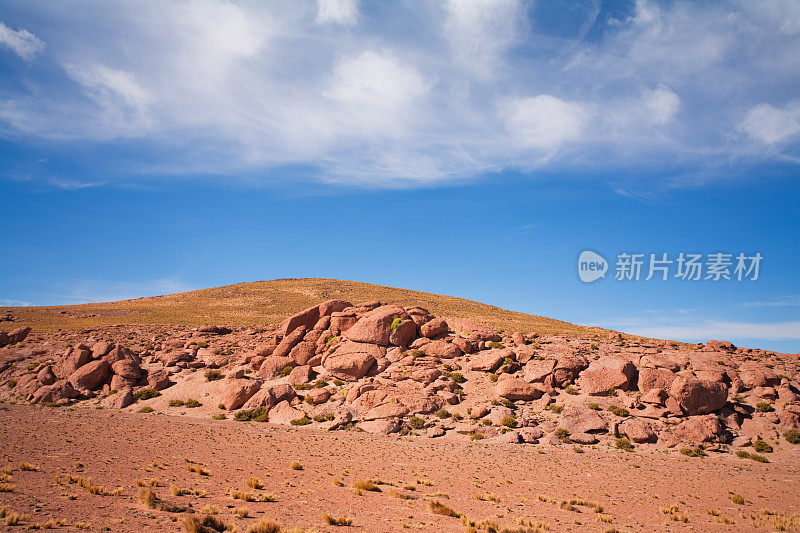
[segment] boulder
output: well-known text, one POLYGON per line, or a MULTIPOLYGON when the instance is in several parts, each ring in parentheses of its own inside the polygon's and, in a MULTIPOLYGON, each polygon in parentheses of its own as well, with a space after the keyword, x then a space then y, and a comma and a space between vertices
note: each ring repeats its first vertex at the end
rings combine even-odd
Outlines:
POLYGON ((214 335, 226 335, 231 333, 232 331, 230 328, 221 326, 210 325, 206 325, 199 328, 198 332, 214 335))
POLYGON ((471 370, 488 372, 492 372, 499 367, 506 357, 511 357, 514 352, 510 349, 493 349, 480 352, 476 355, 470 358, 468 365, 471 370))
POLYGON ((578 354, 565 354, 558 356, 556 365, 553 372, 555 383, 560 386, 563 387, 572 382, 576 379, 581 371, 587 368, 588 362, 586 358, 578 354))
POLYGON ((370 420, 400 417, 407 415, 409 411, 403 404, 396 402, 389 402, 371 408, 362 416, 363 420, 370 420))
POLYGON ((670 390, 671 385, 677 375, 669 370, 662 368, 643 367, 639 369, 638 382, 638 388, 644 395, 653 389, 660 389, 666 391, 670 390))
POLYGON ((293 419, 294 420, 302 418, 305 414, 304 412, 291 406, 288 401, 281 401, 269 410, 268 417, 268 421, 271 423, 289 425, 293 419))
POLYGON ((745 361, 740 365, 738 374, 744 385, 749 388, 762 387, 768 387, 777 386, 780 380, 772 370, 754 361, 745 361))
POLYGON ((281 402, 291 402, 296 398, 296 394, 293 388, 286 384, 273 384, 275 385, 263 386, 243 405, 243 409, 250 410, 262 407, 269 409, 281 402))
POLYGON ((368 313, 359 319, 352 327, 348 329, 344 335, 348 339, 355 342, 368 343, 383 345, 389 345, 389 339, 391 332, 391 325, 394 320, 398 318, 404 319, 408 316, 401 307, 388 305, 379 307, 368 313))
POLYGON ((45 365, 37 374, 37 380, 43 385, 51 385, 56 382, 57 379, 50 365, 45 365))
POLYGON ((411 319, 407 319, 396 326, 394 330, 390 332, 389 339, 389 343, 395 346, 408 346, 415 338, 417 334, 417 326, 411 319))
MULTIPOLYGON (((349 302, 338 299, 332 299, 321 303, 318 307, 320 319, 325 317, 329 317, 333 313, 342 311, 347 308, 353 305, 349 302)), ((322 329, 329 327, 325 325, 322 329)))
POLYGON ((637 443, 654 442, 657 437, 652 425, 647 421, 640 418, 633 417, 625 420, 619 424, 619 432, 625 436, 631 441, 637 443))
POLYGON ((351 341, 346 341, 339 346, 335 351, 326 358, 323 364, 324 368, 333 376, 346 381, 355 381, 365 376, 376 361, 384 355, 378 345, 351 341))
POLYGON ((301 385, 309 382, 312 378, 313 372, 310 366, 306 365, 302 365, 294 368, 289 374, 288 379, 288 383, 291 385, 301 385))
POLYGON ((510 400, 534 400, 542 396, 543 392, 532 385, 522 380, 515 378, 500 380, 495 387, 495 394, 500 397, 510 400))
POLYGON ((35 391, 32 398, 32 403, 43 403, 60 405, 67 402, 71 399, 79 396, 79 392, 75 390, 73 386, 67 381, 62 380, 51 385, 42 386, 35 391))
POLYGON ((103 360, 94 360, 82 366, 73 373, 69 375, 68 380, 76 389, 83 390, 94 390, 98 388, 109 378, 110 370, 109 364, 103 360))
POLYGON ((523 335, 519 332, 513 332, 511 336, 511 338, 513 342, 516 346, 523 346, 527 344, 527 341, 523 335))
POLYGON ((442 318, 434 318, 427 322, 420 327, 420 332, 424 337, 433 338, 448 331, 448 323, 442 318))
POLYGON ((286 335, 276 347, 273 351, 271 355, 277 357, 287 357, 291 351, 295 346, 304 336, 308 329, 306 326, 300 326, 286 335))
POLYGON ((126 387, 107 397, 100 403, 107 408, 122 409, 134 403, 134 399, 131 387, 126 387))
POLYGON ((142 376, 142 371, 140 365, 134 359, 123 359, 113 363, 111 366, 112 372, 126 380, 134 382, 138 381, 142 376))
POLYGON ((11 331, 7 335, 7 343, 10 344, 21 342, 27 337, 31 330, 31 327, 21 327, 11 331))
POLYGON ((397 419, 377 419, 375 420, 365 421, 358 424, 357 427, 368 433, 387 435, 399 431, 401 424, 397 419))
POLYGON ((328 401, 331 397, 331 393, 329 390, 322 388, 316 388, 308 391, 305 398, 313 405, 319 405, 324 403, 328 401))
POLYGON ((527 362, 524 368, 524 380, 531 382, 542 382, 547 376, 552 374, 555 368, 556 362, 554 359, 550 359, 538 360, 534 359, 527 362))
POLYGON ((259 377, 267 380, 276 379, 284 369, 289 366, 294 365, 294 360, 289 357, 274 356, 274 355, 265 358, 260 367, 258 373, 259 377))
POLYGON ((722 435, 724 429, 722 424, 718 417, 713 415, 705 416, 693 416, 682 422, 675 427, 674 434, 681 439, 697 444, 717 440, 720 435, 722 435))
POLYGON ((88 349, 82 348, 73 348, 68 354, 54 365, 54 373, 60 378, 66 378, 82 366, 91 361, 91 353, 88 349))
POLYGON ((597 411, 587 408, 576 406, 566 406, 563 411, 559 422, 559 426, 567 430, 571 434, 583 433, 600 432, 606 431, 608 427, 607 423, 597 411))
POLYGON ((316 343, 309 340, 302 340, 292 348, 288 356, 290 358, 298 365, 305 365, 316 355, 316 343))
POLYGON ((124 346, 119 345, 115 345, 107 354, 101 358, 110 365, 112 365, 118 361, 125 360, 136 359, 136 355, 128 348, 124 346))
POLYGON ((285 338, 299 328, 304 328, 308 330, 312 329, 320 317, 319 309, 319 305, 304 310, 285 319, 280 325, 280 330, 285 338))
POLYGON ((432 314, 426 309, 419 307, 405 307, 404 310, 415 324, 420 327, 434 318, 432 314))
POLYGON ((262 382, 258 380, 244 379, 232 379, 226 383, 220 399, 220 404, 224 405, 224 409, 231 410, 239 409, 261 388, 262 382))
POLYGON ((456 336, 452 341, 463 353, 468 354, 474 353, 477 349, 477 342, 460 336, 456 336))
POLYGON ((441 340, 434 340, 424 345, 421 349, 425 354, 432 357, 436 357, 440 359, 451 359, 462 355, 461 350, 454 344, 441 340))
POLYGON ((580 374, 579 384, 583 392, 590 394, 605 394, 615 389, 628 390, 635 381, 636 372, 636 368, 631 361, 618 358, 609 357, 596 360, 591 363, 587 369, 580 374))
POLYGON ((111 351, 115 346, 113 342, 107 341, 98 341, 93 344, 91 348, 92 357, 95 359, 100 359, 111 351))
POLYGON ((599 439, 594 434, 588 433, 579 432, 577 433, 570 433, 569 438, 570 441, 577 444, 589 445, 597 443, 599 439))
POLYGON ((690 415, 697 415, 710 413, 723 407, 727 401, 728 386, 724 383, 702 380, 689 376, 680 375, 675 378, 669 390, 670 396, 676 400, 685 414, 690 415))
POLYGON ((148 387, 158 390, 166 389, 171 383, 169 376, 165 370, 161 369, 156 369, 147 372, 147 379, 148 387))

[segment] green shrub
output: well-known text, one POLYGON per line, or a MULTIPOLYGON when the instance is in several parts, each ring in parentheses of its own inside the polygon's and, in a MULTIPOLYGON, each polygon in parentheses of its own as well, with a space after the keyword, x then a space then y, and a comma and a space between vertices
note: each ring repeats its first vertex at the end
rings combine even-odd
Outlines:
POLYGON ((750 459, 760 462, 765 463, 769 463, 769 460, 764 456, 758 454, 752 453, 754 454, 750 454, 750 459))
POLYGON ((308 416, 304 415, 303 417, 291 420, 290 423, 291 425, 296 426, 308 425, 312 422, 310 418, 308 416))
POLYGON ((6 383, 9 388, 13 388, 17 385, 18 381, 15 379, 11 379, 6 382, 6 383))
POLYGON ((736 456, 740 458, 747 459, 751 458, 750 457, 750 453, 744 450, 739 450, 737 451, 736 452, 736 456))
POLYGON ((786 441, 792 444, 800 444, 800 431, 796 430, 797 429, 793 429, 788 431, 784 434, 786 441))
POLYGON ((282 369, 279 373, 279 376, 284 377, 288 376, 294 368, 295 365, 288 365, 282 369))
POLYGON ((408 425, 413 429, 421 429, 424 427, 425 423, 423 419, 417 416, 411 416, 408 422, 408 425))
POLYGON ((754 450, 761 453, 769 453, 773 452, 773 448, 767 443, 761 439, 757 439, 753 444, 754 450))
POLYGON ((214 381, 222 379, 224 377, 222 373, 218 370, 210 370, 205 373, 205 377, 207 381, 214 381))
POLYGON ((626 417, 630 415, 629 411, 627 409, 619 407, 615 405, 611 405, 606 409, 610 412, 617 416, 622 417, 626 417))
POLYGON ((461 373, 455 372, 453 372, 448 374, 449 378, 456 383, 463 383, 467 380, 466 379, 461 373))
POLYGON ((495 341, 490 344, 490 347, 496 349, 500 349, 504 348, 504 345, 502 343, 498 342, 495 341))
POLYGON ((570 385, 565 389, 565 391, 566 393, 572 395, 578 395, 579 393, 577 389, 574 386, 570 385))
POLYGON ((161 396, 161 393, 157 390, 153 388, 144 388, 139 390, 134 393, 134 398, 137 400, 146 400, 161 396))
POLYGON ((451 413, 445 409, 441 409, 437 411, 436 411, 435 415, 440 418, 449 418, 451 415, 451 413))
POLYGON ((144 406, 138 411, 141 413, 150 413, 154 411, 154 410, 152 407, 148 406, 144 406))
POLYGON ((689 457, 703 457, 707 455, 703 448, 700 446, 696 446, 698 447, 692 448, 684 447, 679 450, 681 454, 685 455, 689 457))
POLYGON ((185 401, 178 399, 173 399, 169 401, 169 406, 172 407, 180 407, 185 405, 185 401))
POLYGON ((330 412, 323 415, 321 414, 316 415, 313 419, 316 422, 320 422, 331 421, 335 418, 334 413, 330 412))
POLYGON ((490 374, 489 377, 490 381, 493 382, 497 382, 499 378, 500 377, 496 374, 490 374))
POLYGON ((616 447, 619 449, 626 451, 633 451, 634 447, 632 443, 627 439, 623 438, 617 438, 616 443, 616 447))
POLYGON ((223 413, 217 413, 212 416, 212 419, 217 420, 223 420, 227 419, 227 416, 223 413))
POLYGON ((234 416, 234 420, 241 421, 249 421, 266 422, 268 417, 268 410, 264 407, 260 407, 252 410, 244 410, 237 412, 234 416))
POLYGON ((344 382, 338 378, 333 380, 333 384, 336 386, 340 386, 344 385, 344 382))
POLYGON ((403 319, 398 317, 393 320, 390 327, 390 331, 395 331, 398 326, 403 322, 403 319))
POLYGON ((601 409, 599 405, 596 403, 592 402, 587 405, 587 407, 590 409, 595 410, 599 410, 601 409))
POLYGON ((774 409, 770 403, 765 401, 761 401, 756 404, 756 410, 759 412, 764 412, 762 413, 770 412, 774 411, 774 409))
POLYGON ((198 400, 190 398, 191 399, 186 400, 185 405, 188 408, 193 408, 198 407, 202 405, 198 400))
POLYGON ((316 388, 323 388, 327 386, 328 382, 324 379, 320 378, 315 381, 314 386, 316 388))
POLYGON ((554 433, 554 436, 560 440, 564 442, 568 442, 570 441, 569 436, 570 434, 568 430, 564 428, 557 428, 554 433))
POLYGON ((546 407, 549 410, 554 413, 559 414, 563 411, 563 405, 560 405, 552 404, 546 407))
POLYGON ((510 427, 515 427, 517 422, 515 417, 510 415, 503 418, 501 423, 505 426, 510 427))

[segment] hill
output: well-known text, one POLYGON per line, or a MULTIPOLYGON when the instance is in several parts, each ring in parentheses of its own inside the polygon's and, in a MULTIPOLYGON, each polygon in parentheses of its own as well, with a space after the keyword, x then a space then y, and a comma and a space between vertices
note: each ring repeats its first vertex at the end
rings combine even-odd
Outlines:
POLYGON ((7 330, 26 325, 38 330, 75 329, 119 324, 134 325, 192 325, 215 324, 234 326, 261 325, 279 322, 286 317, 326 299, 339 298, 355 303, 376 300, 386 303, 424 306, 437 315, 467 318, 497 329, 571 336, 591 336, 605 331, 598 328, 589 328, 549 318, 512 311, 490 305, 455 297, 353 281, 313 278, 302 278, 243 283, 174 294, 105 303, 92 303, 77 305, 3 308, 11 311, 16 321, 0 323, 0 328, 7 330))

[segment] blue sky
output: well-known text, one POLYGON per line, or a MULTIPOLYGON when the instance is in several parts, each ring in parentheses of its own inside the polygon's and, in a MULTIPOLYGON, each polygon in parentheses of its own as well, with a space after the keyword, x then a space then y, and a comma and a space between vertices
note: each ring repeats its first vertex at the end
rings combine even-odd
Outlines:
POLYGON ((800 5, 796 2, 528 2, 509 0, 433 2, 337 2, 4 2, 0 10, 0 219, 5 229, 0 260, 0 305, 56 304, 111 300, 280 277, 326 277, 351 279, 459 296, 578 323, 682 340, 730 339, 741 345, 800 352, 800 55, 800 5), (758 281, 613 280, 614 262, 618 253, 760 253, 763 257, 758 281), (607 278, 586 284, 577 277, 577 256, 586 248, 601 253, 611 264, 607 278))

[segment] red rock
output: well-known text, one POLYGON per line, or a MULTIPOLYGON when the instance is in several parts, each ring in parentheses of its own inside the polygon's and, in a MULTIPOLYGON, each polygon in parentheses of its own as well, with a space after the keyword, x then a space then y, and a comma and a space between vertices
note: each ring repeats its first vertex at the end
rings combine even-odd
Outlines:
POLYGON ((556 361, 552 359, 537 360, 535 359, 527 362, 524 369, 524 377, 526 381, 533 382, 542 382, 547 376, 552 374, 555 368, 556 361))
MULTIPOLYGON (((273 354, 277 346, 274 342, 268 342, 263 344, 258 345, 254 351, 254 357, 267 357, 273 354)), ((274 341, 274 339, 271 340, 274 341)))
POLYGON ((294 365, 294 360, 289 357, 270 356, 265 358, 260 367, 258 373, 259 377, 267 380, 276 379, 284 369, 289 366, 294 365))
POLYGON ((607 422, 595 411, 591 409, 575 406, 566 406, 562 412, 558 427, 564 427, 571 434, 607 431, 608 426, 607 422))
POLYGON ((368 433, 388 435, 396 432, 400 429, 401 424, 398 420, 392 419, 379 419, 377 420, 365 421, 358 424, 358 428, 359 428, 368 433))
POLYGON ((68 376, 68 381, 72 384, 74 388, 81 390, 96 390, 109 377, 110 369, 108 363, 102 360, 95 360, 84 365, 68 376))
POLYGON ((82 366, 88 363, 91 359, 91 353, 88 349, 80 348, 72 348, 70 353, 54 365, 54 373, 61 378, 66 378, 82 366))
POLYGON ((419 307, 405 307, 404 310, 415 323, 418 327, 420 327, 434 318, 432 314, 427 310, 423 308, 419 307))
POLYGON ((56 382, 57 379, 50 365, 46 365, 38 372, 37 376, 37 380, 43 385, 51 385, 56 382))
POLYGON ((408 346, 415 338, 417 334, 417 326, 412 320, 406 319, 398 325, 396 327, 389 335, 389 343, 396 346, 408 346))
POLYGON ((372 344, 350 341, 346 341, 339 346, 336 350, 325 359, 323 365, 328 372, 335 377, 347 381, 355 381, 365 376, 371 367, 383 354, 379 346, 372 344))
POLYGON ((21 327, 11 331, 7 335, 7 343, 10 344, 21 342, 27 337, 31 330, 31 327, 21 327))
POLYGON ((362 317, 350 328, 346 332, 344 336, 351 341, 384 345, 389 345, 389 339, 391 332, 390 328, 393 321, 397 318, 406 318, 407 315, 403 309, 397 306, 388 306, 380 306, 362 317))
POLYGON ((133 396, 132 390, 130 387, 126 387, 109 396, 102 401, 102 405, 107 408, 122 409, 134 403, 135 400, 133 396))
POLYGON ((280 325, 280 330, 285 338, 299 328, 304 328, 308 330, 312 329, 320 317, 320 310, 319 305, 304 310, 284 320, 280 325))
POLYGON ((483 351, 470 358, 468 365, 471 370, 488 372, 492 372, 497 369, 506 357, 511 357, 514 352, 510 349, 493 349, 491 350, 483 351))
POLYGON ((665 390, 658 388, 650 388, 640 399, 641 402, 650 404, 659 405, 663 405, 668 396, 667 392, 665 390))
POLYGON ((772 370, 756 362, 750 361, 745 361, 740 365, 738 374, 744 385, 749 388, 774 386, 778 385, 780 381, 772 370))
POLYGON ((79 394, 69 382, 65 381, 60 381, 50 385, 42 386, 35 391, 32 398, 32 403, 41 403, 56 404, 60 405, 67 402, 72 398, 76 398, 79 394))
POLYGON ((262 407, 269 409, 281 402, 291 402, 297 397, 295 391, 290 385, 284 384, 276 384, 272 385, 265 385, 248 400, 243 404, 243 409, 250 410, 262 407))
POLYGON ((463 353, 468 354, 474 353, 477 349, 477 342, 471 340, 460 336, 456 336, 452 341, 463 353))
POLYGON ((401 403, 407 407, 409 411, 409 414, 426 414, 435 412, 445 406, 445 401, 440 397, 434 395, 414 394, 410 394, 400 398, 401 403))
POLYGON ((576 433, 570 433, 569 438, 571 442, 578 444, 589 445, 597 443, 599 439, 593 434, 587 433, 580 432, 576 433))
POLYGON ((658 353, 654 354, 649 354, 642 357, 640 361, 640 367, 649 368, 659 368, 677 372, 681 367, 684 358, 682 357, 680 362, 668 355, 663 353, 658 353))
POLYGON ((398 417, 402 417, 408 414, 409 410, 403 404, 396 402, 389 402, 373 407, 364 414, 362 418, 364 420, 371 420, 398 417))
POLYGON ((233 331, 229 328, 223 326, 207 325, 199 328, 198 331, 204 333, 215 335, 226 335, 231 333, 233 331))
POLYGON ((420 331, 423 336, 429 338, 433 338, 444 333, 448 332, 448 324, 444 319, 440 318, 434 318, 421 326, 420 331))
POLYGON ((319 405, 324 403, 328 401, 331 397, 331 393, 328 389, 321 388, 310 389, 306 394, 306 399, 310 401, 312 405, 319 405))
POLYGON ((330 327, 333 332, 343 333, 347 331, 357 322, 359 317, 354 313, 343 312, 339 313, 333 313, 331 316, 330 327))
POLYGON ((123 378, 118 375, 114 374, 111 379, 110 384, 110 389, 113 390, 118 391, 122 390, 126 388, 131 388, 136 385, 136 381, 130 381, 123 378))
POLYGON ((532 385, 522 380, 514 378, 510 378, 498 382, 495 387, 495 394, 500 397, 510 400, 534 400, 542 396, 543 392, 532 385))
POLYGON ((618 358, 609 357, 593 361, 586 370, 581 373, 579 382, 582 392, 590 394, 604 394, 614 389, 627 390, 631 387, 635 378, 636 370, 635 366, 630 361, 618 358))
POLYGON ((302 365, 294 368, 289 374, 288 379, 288 383, 291 385, 301 385, 307 383, 312 379, 313 373, 310 366, 306 365, 302 365))
POLYGON ((516 357, 516 359, 520 364, 524 364, 530 361, 535 358, 536 354, 536 350, 530 345, 520 345, 512 349, 516 357))
POLYGON ((688 376, 679 375, 673 382, 669 391, 670 396, 678 402, 683 412, 689 415, 707 414, 722 408, 727 401, 728 386, 724 383, 701 380, 688 376))
POLYGON ((129 381, 136 382, 142 377, 142 373, 140 365, 134 359, 124 359, 114 362, 111 366, 113 373, 129 381))
POLYGON ((665 391, 669 390, 676 376, 672 371, 661 368, 646 368, 639 368, 638 387, 641 392, 645 394, 654 389, 661 389, 665 391))
POLYGON ((220 404, 224 405, 225 409, 230 410, 234 410, 241 407, 261 388, 262 382, 258 380, 244 379, 234 379, 227 382, 220 399, 220 404))
POLYGON ((110 352, 115 346, 113 342, 105 341, 98 341, 93 344, 91 348, 92 356, 95 360, 101 358, 110 352))
POLYGON ((148 371, 147 375, 147 379, 148 387, 158 390, 162 390, 168 387, 171 383, 169 376, 165 370, 161 369, 154 370, 148 371))
POLYGON ((272 356, 279 357, 284 357, 288 355, 294 347, 303 337, 307 331, 307 326, 300 326, 286 335, 276 347, 272 353, 272 356))
POLYGON ((625 420, 619 424, 619 432, 624 435, 633 442, 637 443, 654 442, 657 436, 652 426, 648 421, 633 417, 625 420))
POLYGON ((306 415, 304 412, 291 406, 288 401, 282 401, 270 409, 268 415, 268 421, 271 423, 288 425, 293 420, 299 419, 306 415))
POLYGON ((112 365, 118 361, 128 359, 137 359, 137 356, 128 348, 124 346, 119 345, 115 345, 107 354, 101 358, 110 365, 112 365))
POLYGON ((421 349, 426 355, 443 359, 452 359, 461 355, 461 351, 455 344, 440 340, 434 340, 424 345, 421 349))
MULTIPOLYGON (((324 317, 329 316, 333 313, 342 311, 347 308, 352 306, 352 303, 342 300, 336 299, 332 299, 321 303, 318 307, 320 317, 324 317)), ((324 329, 329 326, 326 325, 320 329, 324 329)))
POLYGON ((566 354, 558 356, 556 365, 553 372, 555 383, 560 386, 563 387, 572 382, 576 379, 581 371, 587 368, 589 362, 582 355, 574 354, 566 354))
POLYGON ((697 444, 717 440, 720 435, 722 435, 724 428, 717 416, 711 415, 706 416, 694 416, 680 423, 674 430, 674 434, 680 438, 697 444))
POLYGON ((306 365, 310 359, 312 359, 316 353, 316 343, 309 340, 302 340, 296 345, 292 349, 288 356, 298 365, 306 365))
POLYGON ((704 350, 719 351, 732 351, 736 349, 736 348, 731 342, 727 341, 710 340, 704 345, 704 350))

